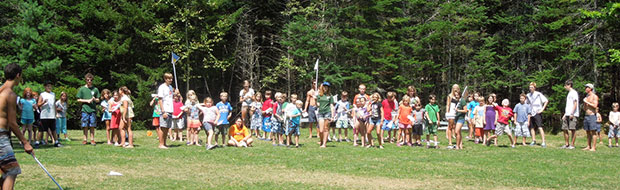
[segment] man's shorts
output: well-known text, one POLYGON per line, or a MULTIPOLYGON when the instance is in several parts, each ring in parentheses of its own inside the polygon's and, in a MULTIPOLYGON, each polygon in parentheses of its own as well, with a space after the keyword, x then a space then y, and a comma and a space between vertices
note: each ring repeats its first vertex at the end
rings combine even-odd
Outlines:
POLYGON ((213 125, 211 123, 207 122, 203 122, 203 127, 205 130, 205 131, 209 132, 207 131, 213 130, 213 125))
POLYGON ((288 124, 288 130, 286 131, 286 135, 293 135, 298 136, 300 135, 299 124, 294 124, 294 123, 289 121, 288 124))
POLYGON ((495 135, 500 136, 504 134, 504 133, 510 136, 512 135, 512 132, 508 124, 499 123, 498 121, 495 131, 495 135))
POLYGON ((316 111, 316 107, 312 106, 309 106, 308 109, 307 114, 308 112, 308 122, 311 123, 316 123, 317 121, 316 111))
POLYGON ((515 132, 515 136, 518 137, 529 137, 531 136, 530 133, 528 126, 528 122, 518 122, 516 123, 515 132))
POLYGON ((89 113, 83 112, 81 114, 81 126, 82 128, 87 127, 96 127, 96 112, 89 113))
POLYGON ((8 135, 9 131, 5 129, 0 129, 2 134, 0 134, 0 170, 2 173, 2 179, 4 179, 8 176, 16 176, 21 173, 21 169, 16 159, 11 145, 10 140, 8 135))
POLYGON ((34 123, 34 119, 23 119, 22 117, 21 122, 24 126, 25 125, 33 124, 34 123))
POLYGON ((562 120, 562 124, 561 129, 564 130, 576 130, 577 122, 577 117, 573 117, 573 119, 570 119, 570 116, 564 116, 562 120))
POLYGON ((171 128, 173 126, 172 117, 171 118, 172 114, 173 113, 167 113, 167 115, 168 117, 164 119, 163 114, 159 117, 159 124, 160 124, 159 126, 163 128, 171 128))
POLYGON ((429 124, 425 126, 427 126, 425 130, 425 134, 428 135, 437 135, 437 127, 438 127, 436 123, 429 123, 429 124))
POLYGON ((56 131, 56 120, 54 119, 41 119, 41 123, 42 123, 39 129, 40 132, 44 132, 48 130, 49 129, 54 132, 56 131))
POLYGON ((384 131, 388 131, 392 130, 392 126, 390 126, 394 124, 393 123, 391 120, 384 120, 383 123, 382 127, 380 128, 384 131))
POLYGON ((596 122, 597 118, 596 115, 586 115, 584 119, 584 130, 589 131, 596 131, 600 130, 600 125, 596 122))
POLYGON ((347 119, 343 119, 345 120, 337 120, 336 123, 336 128, 339 129, 347 129, 349 125, 349 123, 347 119))
POLYGON ((228 124, 221 124, 216 126, 214 131, 215 135, 221 135, 226 136, 228 132, 230 125, 228 124))
POLYGON ((531 117, 529 125, 528 125, 530 129, 535 129, 544 127, 543 126, 542 122, 542 118, 541 114, 538 114, 536 115, 532 117, 531 117))
POLYGON ((421 124, 415 124, 414 123, 413 128, 412 134, 415 135, 419 135, 419 136, 423 135, 423 125, 421 124))

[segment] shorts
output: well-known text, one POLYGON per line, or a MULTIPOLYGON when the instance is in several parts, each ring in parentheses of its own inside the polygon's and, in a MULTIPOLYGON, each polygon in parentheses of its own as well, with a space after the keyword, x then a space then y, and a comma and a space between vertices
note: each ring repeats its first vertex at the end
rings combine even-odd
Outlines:
POLYGON ((584 130, 589 131, 596 131, 600 130, 600 125, 596 122, 597 118, 596 115, 586 115, 584 119, 584 130))
POLYGON ((348 120, 344 119, 346 120, 337 120, 336 123, 336 128, 339 129, 347 129, 349 125, 349 124, 348 120))
POLYGON ((529 125, 530 128, 534 128, 534 129, 538 128, 542 128, 543 126, 542 122, 542 118, 541 114, 537 114, 537 115, 531 117, 529 125))
POLYGON ((184 118, 175 118, 177 119, 172 119, 172 125, 171 129, 183 129, 185 125, 185 121, 184 118))
POLYGON ((40 132, 44 132, 48 130, 48 129, 54 132, 56 131, 56 120, 54 119, 41 119, 41 123, 42 123, 39 129, 40 132))
POLYGON ((160 117, 154 117, 152 122, 152 126, 160 126, 160 117))
POLYGON ((383 124, 381 128, 381 130, 385 131, 389 131, 392 130, 393 122, 390 120, 385 120, 384 119, 383 124))
POLYGON ((65 117, 61 117, 56 119, 56 133, 59 134, 67 134, 67 118, 65 117))
POLYGON ((573 119, 570 119, 570 116, 564 116, 562 120, 562 124, 561 129, 564 130, 576 130, 577 122, 577 117, 573 117, 573 119))
POLYGON ((274 117, 272 117, 271 126, 271 132, 280 134, 284 134, 285 132, 284 128, 283 123, 279 121, 274 117))
POLYGON ((381 119, 370 119, 369 122, 370 125, 374 125, 377 126, 381 124, 381 119))
MULTIPOLYGON (((15 153, 14 153, 8 136, 9 135, 4 134, 0 135, 0 156, 0 169, 2 173, 2 179, 4 179, 8 176, 16 176, 21 173, 21 169, 15 157, 15 153)), ((2 129, 3 134, 4 133, 8 133, 10 131, 6 131, 6 129, 2 129)))
POLYGON ((484 136, 483 135, 483 131, 484 132, 483 128, 474 128, 475 134, 475 136, 480 137, 484 136))
POLYGON ((608 138, 619 138, 620 136, 620 134, 618 134, 618 127, 615 127, 614 129, 613 125, 610 125, 608 134, 608 138))
POLYGON ((25 125, 33 124, 34 123, 34 119, 26 119, 22 118, 21 121, 22 124, 25 125))
POLYGON ((187 127, 194 129, 199 129, 201 124, 202 123, 198 120, 189 120, 188 123, 189 126, 187 127))
POLYGON ((465 123, 465 119, 463 118, 459 118, 456 123, 463 124, 465 123))
POLYGON ((512 136, 512 131, 509 126, 508 124, 498 123, 496 128, 495 133, 496 136, 500 136, 504 134, 506 134, 510 136, 512 136))
POLYGON ((419 135, 419 136, 423 135, 423 125, 421 124, 415 124, 414 123, 413 128, 412 134, 415 135, 419 135))
POLYGON ((172 128, 173 124, 172 123, 172 116, 171 118, 172 113, 167 113, 168 116, 165 120, 163 116, 166 113, 162 113, 162 114, 159 119, 159 123, 160 125, 158 126, 165 128, 172 128))
POLYGON ((399 128, 402 129, 411 129, 411 124, 407 124, 399 123, 399 128))
POLYGON ((289 135, 293 135, 298 136, 300 135, 299 124, 294 124, 294 123, 289 121, 288 128, 286 132, 287 137, 289 135))
POLYGON ((262 130, 267 133, 270 133, 271 131, 271 117, 264 117, 263 120, 262 130))
POLYGON ((96 112, 89 113, 83 112, 81 114, 81 126, 82 128, 87 127, 96 127, 96 112))
POLYGON ((456 118, 456 114, 454 113, 446 113, 445 116, 447 120, 454 120, 456 118))
POLYGON ((224 136, 226 136, 228 132, 230 125, 228 124, 220 124, 222 125, 217 125, 214 130, 214 134, 216 135, 220 135, 220 134, 224 136))
POLYGON ((518 137, 529 137, 531 136, 530 133, 528 126, 529 123, 527 122, 518 122, 516 123, 515 132, 515 136, 518 137))
POLYGON ((437 127, 438 127, 436 123, 428 123, 430 124, 426 125, 425 134, 428 135, 437 135, 437 127))
POLYGON ((309 106, 308 109, 307 114, 308 112, 308 122, 311 123, 315 123, 317 122, 316 107, 312 106, 309 106))
POLYGON ((204 130, 208 132, 208 131, 212 131, 213 129, 213 124, 208 122, 203 122, 203 126, 204 130))
POLYGON ((110 112, 106 110, 106 111, 103 112, 102 115, 101 121, 111 120, 111 114, 110 112))
POLYGON ((332 113, 330 112, 326 112, 328 113, 319 113, 317 117, 319 121, 320 120, 331 120, 332 118, 332 113))

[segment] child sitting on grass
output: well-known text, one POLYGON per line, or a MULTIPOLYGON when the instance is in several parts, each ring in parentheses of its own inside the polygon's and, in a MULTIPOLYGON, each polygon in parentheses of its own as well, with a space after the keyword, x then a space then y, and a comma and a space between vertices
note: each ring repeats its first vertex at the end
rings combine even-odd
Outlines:
POLYGON ((243 125, 243 121, 241 117, 240 117, 236 120, 235 124, 230 127, 228 133, 230 135, 228 143, 229 146, 241 147, 245 147, 252 146, 253 139, 252 139, 249 131, 245 125, 243 125))

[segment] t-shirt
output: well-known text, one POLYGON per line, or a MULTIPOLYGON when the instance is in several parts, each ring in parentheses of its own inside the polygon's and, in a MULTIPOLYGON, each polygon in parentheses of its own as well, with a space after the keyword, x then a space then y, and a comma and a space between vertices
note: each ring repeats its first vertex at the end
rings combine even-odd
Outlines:
POLYGON ((184 106, 189 109, 188 110, 189 112, 188 119, 193 120, 199 120, 199 114, 200 110, 197 107, 197 103, 195 104, 193 103, 189 100, 187 100, 184 106))
POLYGON ((40 107, 41 111, 40 119, 55 119, 56 117, 55 98, 55 94, 52 92, 43 92, 40 94, 40 98, 44 101, 47 100, 47 103, 44 104, 40 107))
POLYGON ((67 104, 66 102, 61 102, 59 99, 55 104, 56 108, 60 108, 61 110, 62 111, 58 111, 57 116, 60 118, 66 118, 67 104))
POLYGON ((570 115, 577 117, 579 116, 579 107, 575 108, 575 105, 579 105, 579 97, 577 91, 573 89, 571 89, 568 94, 566 99, 566 103, 565 112, 564 116, 572 116, 570 115), (573 109, 575 109, 574 111, 573 113, 573 109))
POLYGON ((242 99, 238 101, 245 101, 245 99, 249 98, 251 99, 254 95, 255 93, 253 89, 251 88, 249 88, 247 94, 246 92, 245 97, 243 94, 245 90, 246 89, 242 89, 239 94, 239 97, 243 98, 242 99))
POLYGON ((160 117, 161 113, 161 110, 158 102, 159 98, 155 98, 155 100, 153 112, 152 117, 155 118, 160 117))
POLYGON ((168 113, 172 113, 173 111, 173 87, 170 85, 166 85, 168 84, 164 83, 160 85, 158 89, 158 97, 162 100, 162 104, 163 110, 161 111, 168 113))
POLYGON ((235 140, 240 141, 244 139, 246 137, 250 136, 249 131, 246 126, 239 127, 235 124, 236 125, 232 125, 229 130, 229 135, 233 137, 235 140))
POLYGON ((217 109, 218 109, 220 114, 220 118, 218 119, 218 123, 223 124, 229 124, 228 117, 228 116, 232 110, 232 107, 230 103, 229 102, 223 103, 224 102, 220 102, 216 104, 217 109))
POLYGON ((407 117, 412 114, 412 110, 411 106, 408 106, 403 105, 399 106, 399 118, 398 118, 400 123, 405 124, 407 125, 412 124, 409 118, 407 117))
POLYGON ((620 125, 620 112, 616 112, 612 111, 609 114, 609 120, 612 124, 616 126, 620 125))
POLYGON ((36 104, 36 100, 34 99, 20 99, 20 104, 22 105, 22 109, 21 118, 24 119, 34 119, 34 110, 33 105, 36 104))
POLYGON ((395 106, 396 104, 394 100, 390 100, 386 99, 382 101, 382 105, 384 113, 384 119, 390 121, 392 120, 392 113, 395 108, 396 108, 395 106))
POLYGON ((319 114, 327 114, 331 113, 331 106, 334 102, 332 96, 326 95, 322 95, 324 96, 319 95, 318 98, 317 102, 319 103, 319 114))
MULTIPOLYGON (((98 89, 92 86, 89 88, 85 86, 83 86, 78 90, 77 97, 79 99, 84 99, 89 100, 87 99, 92 99, 93 97, 97 98, 101 97, 98 89)), ((96 112, 96 103, 97 102, 93 101, 90 103, 82 103, 82 105, 81 112, 90 113, 96 112)))
POLYGON ((337 118, 339 120, 346 120, 348 117, 347 111, 350 109, 351 109, 350 104, 348 101, 339 100, 336 104, 336 108, 337 118))
POLYGON ((527 94, 527 99, 526 103, 530 105, 531 107, 531 115, 534 116, 540 111, 542 110, 543 106, 548 100, 543 94, 537 91, 535 91, 535 92, 527 94))
POLYGON ((509 120, 513 115, 513 110, 509 107, 503 107, 497 106, 496 108, 498 112, 498 122, 504 124, 509 124, 509 120))
POLYGON ((266 113, 263 114, 263 117, 269 117, 273 114, 274 114, 277 108, 277 104, 274 103, 272 99, 268 99, 264 102, 263 103, 262 108, 261 110, 266 113), (266 112, 268 109, 273 109, 269 112, 266 112))
POLYGON ((467 103, 465 99, 463 97, 458 104, 458 105, 455 110, 456 114, 456 119, 457 121, 461 119, 464 119, 466 115, 466 113, 456 111, 459 110, 464 110, 464 107, 465 109, 467 103))
POLYGON ((517 114, 517 122, 527 122, 528 118, 528 114, 529 116, 531 113, 531 106, 527 105, 529 104, 524 104, 518 103, 514 108, 513 112, 517 114))
POLYGON ((376 119, 381 119, 381 111, 380 109, 382 105, 378 102, 374 102, 369 106, 371 107, 370 114, 371 119, 378 120, 376 119))
POLYGON ((422 125, 424 122, 424 116, 425 110, 423 109, 418 110, 420 111, 416 110, 413 110, 414 123, 416 125, 422 125))
POLYGON ((207 123, 215 124, 218 110, 216 106, 206 107, 202 106, 198 106, 198 107, 203 113, 203 122, 209 122, 207 123))
MULTIPOLYGON (((178 101, 174 101, 176 102, 173 102, 173 118, 178 118, 177 116, 183 112, 182 107, 184 106, 182 102, 178 101)), ((121 100, 122 102, 122 99, 121 100)))
MULTIPOLYGON (((293 109, 289 109, 289 112, 288 110, 287 115, 292 116, 300 114, 302 112, 297 108, 293 109)), ((291 118, 291 122, 296 125, 299 125, 300 123, 301 115, 294 117, 291 118)))
POLYGON ((440 109, 438 105, 436 104, 427 104, 425 107, 425 111, 426 111, 429 117, 430 122, 435 123, 436 123, 438 119, 437 117, 437 113, 439 113, 440 109))
POLYGON ((479 104, 480 103, 476 101, 472 101, 468 103, 467 106, 468 111, 469 109, 470 114, 470 118, 472 118, 473 119, 475 114, 474 111, 474 110, 479 104))

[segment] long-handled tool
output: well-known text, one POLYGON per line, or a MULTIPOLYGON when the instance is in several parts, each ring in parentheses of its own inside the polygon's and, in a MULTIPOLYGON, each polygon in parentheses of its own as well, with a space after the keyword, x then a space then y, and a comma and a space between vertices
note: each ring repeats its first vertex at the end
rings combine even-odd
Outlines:
POLYGON ((59 184, 51 175, 48 171, 36 157, 34 154, 31 154, 31 155, 38 164, 45 172, 52 180, 58 187, 60 190, 64 190, 63 189, 59 184))

